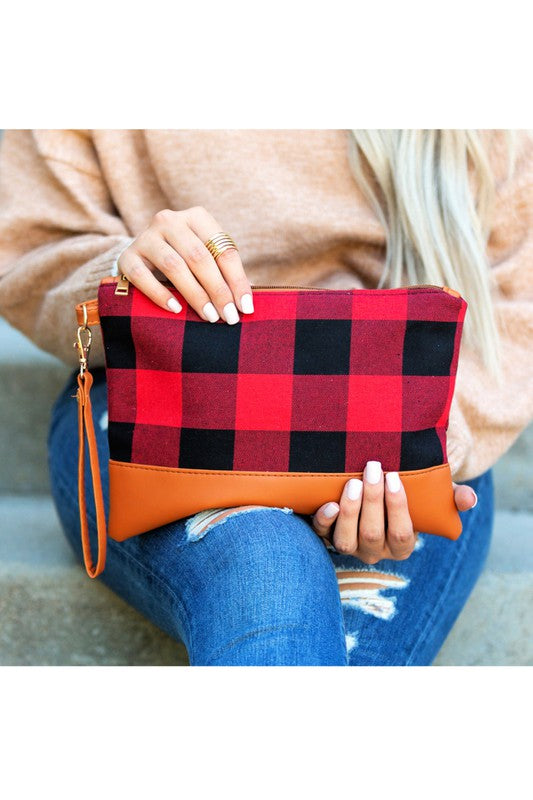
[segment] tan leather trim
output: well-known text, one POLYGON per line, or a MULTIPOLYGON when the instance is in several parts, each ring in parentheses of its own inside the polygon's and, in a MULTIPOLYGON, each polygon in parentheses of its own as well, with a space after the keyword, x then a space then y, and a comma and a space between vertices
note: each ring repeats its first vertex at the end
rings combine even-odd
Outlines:
POLYGON ((92 374, 88 371, 77 375, 78 389, 76 394, 78 406, 78 437, 79 441, 78 462, 78 489, 81 541, 85 566, 89 577, 94 578, 101 574, 105 566, 107 541, 105 512, 96 439, 94 428, 90 392, 93 382, 92 374), (92 557, 87 516, 85 489, 85 433, 87 440, 91 479, 96 511, 97 539, 97 560, 95 565, 92 557))
POLYGON ((93 299, 80 303, 75 306, 76 315, 79 326, 84 324, 84 319, 83 306, 85 305, 87 309, 87 323, 89 326, 99 324, 100 320, 98 310, 98 298, 93 298, 93 299))
MULTIPOLYGON (((287 506, 302 514, 311 514, 323 503, 339 498, 344 484, 349 477, 362 477, 362 473, 275 473, 186 469, 130 464, 110 459, 109 463, 110 501, 109 535, 119 541, 209 508, 254 504, 269 506, 287 506)), ((462 524, 454 502, 453 489, 449 464, 421 470, 400 472, 407 496, 411 516, 415 530, 455 539, 461 534, 462 524)))

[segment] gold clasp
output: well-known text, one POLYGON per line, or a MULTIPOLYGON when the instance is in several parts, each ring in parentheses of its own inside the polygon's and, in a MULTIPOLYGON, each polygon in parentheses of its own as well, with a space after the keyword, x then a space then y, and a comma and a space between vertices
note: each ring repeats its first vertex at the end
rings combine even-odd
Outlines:
POLYGON ((114 295, 129 295, 129 283, 128 279, 125 275, 121 273, 118 280, 115 290, 114 295))
POLYGON ((92 333, 87 323, 88 322, 87 309, 85 304, 82 305, 84 315, 83 324, 78 327, 77 332, 77 338, 73 345, 78 351, 80 366, 80 375, 83 375, 88 368, 88 358, 92 340, 92 333))

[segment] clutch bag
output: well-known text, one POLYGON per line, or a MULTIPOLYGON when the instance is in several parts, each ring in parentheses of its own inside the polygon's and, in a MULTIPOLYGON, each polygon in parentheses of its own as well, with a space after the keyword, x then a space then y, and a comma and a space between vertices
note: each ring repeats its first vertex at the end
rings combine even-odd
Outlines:
POLYGON ((87 572, 93 578, 104 569, 106 536, 121 541, 208 508, 253 504, 291 507, 296 513, 313 514, 322 503, 339 498, 347 478, 361 476, 367 459, 380 460, 384 471, 399 471, 405 490, 415 530, 456 539, 462 526, 455 504, 445 441, 453 396, 466 301, 449 287, 423 286, 375 290, 272 286, 253 287, 255 312, 234 325, 204 322, 169 283, 168 288, 184 307, 178 315, 159 307, 122 276, 103 278, 96 297, 76 306, 80 363, 78 386, 80 522, 87 572), (108 397, 109 479, 109 518, 106 526, 90 401, 92 377, 87 365, 92 325, 100 324, 104 346, 108 397), (86 437, 96 506, 99 554, 94 565, 89 546, 84 480, 86 437))

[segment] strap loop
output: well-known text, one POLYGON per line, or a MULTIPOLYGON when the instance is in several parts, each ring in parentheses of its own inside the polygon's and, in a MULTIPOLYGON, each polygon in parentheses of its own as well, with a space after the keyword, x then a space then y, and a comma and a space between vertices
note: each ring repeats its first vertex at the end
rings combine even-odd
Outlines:
POLYGON ((87 369, 77 375, 78 388, 76 394, 78 405, 78 424, 79 444, 78 467, 78 486, 81 538, 85 566, 88 576, 94 579, 103 572, 105 566, 107 538, 106 523, 103 497, 95 432, 93 422, 90 390, 93 383, 93 377, 87 369), (96 511, 97 533, 97 544, 98 552, 96 565, 94 565, 91 552, 87 516, 85 489, 85 433, 87 438, 92 485, 96 511))

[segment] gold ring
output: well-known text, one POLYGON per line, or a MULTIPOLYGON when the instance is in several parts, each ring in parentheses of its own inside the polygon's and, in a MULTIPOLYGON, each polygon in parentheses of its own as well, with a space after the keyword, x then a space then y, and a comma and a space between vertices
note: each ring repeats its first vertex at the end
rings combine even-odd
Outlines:
POLYGON ((234 249, 238 251, 237 246, 229 234, 223 232, 219 232, 205 242, 205 245, 215 260, 219 256, 228 249, 234 249))

